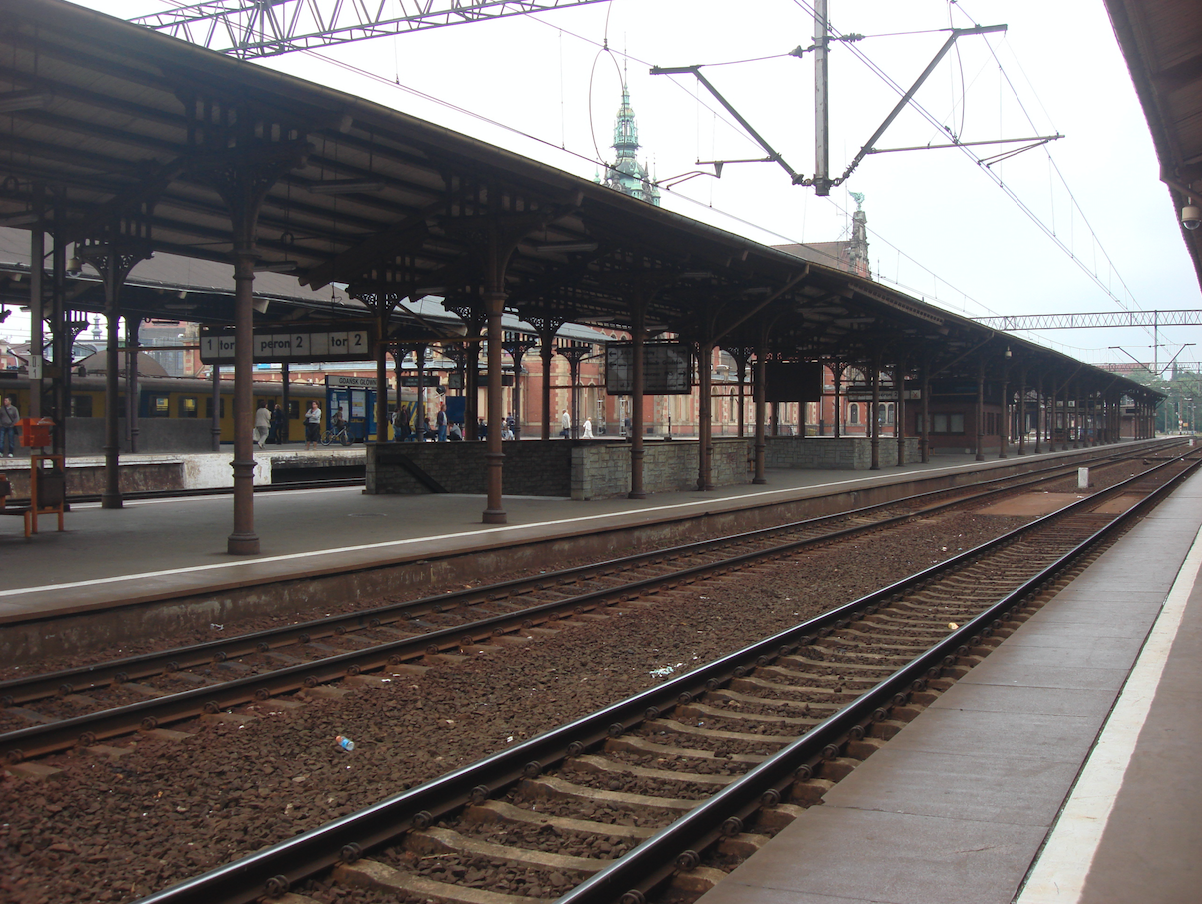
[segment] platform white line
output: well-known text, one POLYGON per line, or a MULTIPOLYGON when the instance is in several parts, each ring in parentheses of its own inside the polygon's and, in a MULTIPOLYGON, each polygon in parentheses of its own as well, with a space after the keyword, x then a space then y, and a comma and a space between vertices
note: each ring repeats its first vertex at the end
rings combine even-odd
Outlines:
MULTIPOLYGON (((808 487, 786 487, 779 489, 763 489, 732 496, 722 496, 644 507, 633 506, 620 511, 522 524, 507 524, 502 527, 460 531, 456 534, 442 534, 331 548, 263 557, 188 566, 182 568, 140 572, 135 575, 116 575, 60 584, 43 584, 38 587, 20 587, 9 590, 0 590, 0 598, 90 587, 178 575, 195 575, 199 573, 304 559, 380 549, 397 549, 429 541, 449 540, 509 533, 514 530, 528 530, 532 528, 552 528, 562 524, 578 524, 603 521, 628 515, 708 507, 729 500, 762 498, 775 495, 796 494, 801 490, 823 487, 840 487, 847 483, 857 483, 874 479, 870 477, 851 477, 846 480, 819 484, 808 487)), ((964 464, 927 469, 916 473, 926 476, 936 472, 961 470, 972 466, 964 464)), ((324 493, 341 492, 345 487, 295 490, 298 493, 324 493)), ((208 495, 186 501, 209 500, 208 495)), ((227 496, 212 496, 215 500, 227 499, 227 496)), ((143 505, 152 500, 141 500, 136 504, 143 505)), ((179 500, 153 500, 159 502, 179 500)))
MULTIPOLYGON (((123 582, 215 571, 325 556, 339 556, 354 552, 387 549, 396 549, 422 542, 484 536, 534 528, 603 521, 636 513, 643 514, 692 508, 705 508, 731 501, 755 499, 792 494, 796 496, 803 490, 832 488, 869 481, 876 483, 885 482, 895 471, 866 477, 857 477, 820 484, 753 491, 731 496, 719 496, 648 507, 633 506, 618 511, 547 521, 508 525, 449 534, 402 539, 342 547, 319 549, 267 557, 259 557, 149 572, 113 576, 66 583, 24 587, 0 591, 0 598, 114 584, 123 582)), ((908 473, 924 477, 943 472, 973 469, 975 462, 924 469, 908 473)), ((209 497, 182 497, 176 500, 141 500, 127 505, 162 504, 166 502, 224 500, 228 502, 229 496, 216 496, 209 497)), ((341 492, 352 488, 313 488, 294 491, 298 493, 318 493, 341 492)))
POLYGON ((1200 529, 1165 601, 1161 611, 1105 725, 1015 904, 1078 904, 1081 894, 1140 734, 1146 720, 1186 606, 1202 564, 1202 533, 1200 529))

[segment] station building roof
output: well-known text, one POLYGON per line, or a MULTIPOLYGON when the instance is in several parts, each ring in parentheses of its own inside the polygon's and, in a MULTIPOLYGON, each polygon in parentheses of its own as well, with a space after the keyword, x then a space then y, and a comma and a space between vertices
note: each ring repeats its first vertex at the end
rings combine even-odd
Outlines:
MULTIPOLYGON (((229 262, 236 246, 229 211, 259 193, 256 246, 261 265, 285 270, 324 299, 333 284, 348 285, 352 297, 400 299, 439 295, 455 310, 480 310, 490 268, 502 267, 507 310, 531 324, 572 323, 629 331, 641 309, 649 335, 664 332, 725 348, 758 346, 784 358, 901 366, 948 376, 976 376, 983 364, 994 379, 1016 364, 1056 385, 1072 378, 1083 392, 1123 392, 1145 400, 1158 394, 1128 380, 851 274, 762 245, 378 104, 225 56, 59 0, 0 0, 0 225, 42 227, 69 242, 122 232, 145 237, 155 251, 200 261, 229 262), (500 259, 487 255, 488 234, 503 237, 500 259)), ((142 316, 185 319, 167 307, 168 292, 142 316)))

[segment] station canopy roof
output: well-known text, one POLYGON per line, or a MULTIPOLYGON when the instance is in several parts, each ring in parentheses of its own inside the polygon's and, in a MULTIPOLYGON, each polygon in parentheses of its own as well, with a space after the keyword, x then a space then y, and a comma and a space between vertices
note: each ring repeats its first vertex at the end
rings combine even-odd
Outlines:
MULTIPOLYGON (((1202 207, 1202 5, 1195 0, 1104 0, 1147 120, 1161 168, 1161 178, 1168 186, 1176 217, 1189 201, 1202 207)), ((1202 284, 1202 229, 1189 230, 1182 227, 1183 238, 1202 284)))
MULTIPOLYGON (((765 339, 770 352, 789 359, 906 366, 946 376, 976 376, 983 360, 993 380, 1017 365, 1057 386, 1072 378, 1082 391, 1122 391, 1143 399, 1158 395, 1132 381, 979 324, 863 278, 753 242, 378 104, 222 55, 59 0, 0 0, 0 225, 44 228, 67 241, 146 236, 154 252, 229 265, 235 249, 230 210, 260 192, 256 247, 261 263, 312 291, 316 319, 336 283, 372 303, 433 295, 469 321, 482 312, 487 273, 503 268, 507 310, 536 326, 572 323, 629 331, 640 308, 649 334, 666 333, 727 348, 752 348, 765 339), (500 237, 501 255, 490 257, 488 236, 500 237)), ((203 317, 168 307, 171 293, 146 293, 144 317, 195 320, 203 317)), ((217 303, 204 317, 232 320, 217 303)))

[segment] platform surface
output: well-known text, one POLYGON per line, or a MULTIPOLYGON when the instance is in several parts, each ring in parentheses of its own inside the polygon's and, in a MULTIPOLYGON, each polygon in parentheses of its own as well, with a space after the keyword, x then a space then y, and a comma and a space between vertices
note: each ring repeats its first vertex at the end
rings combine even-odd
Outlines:
POLYGON ((290 577, 303 570, 363 568, 399 559, 463 551, 503 542, 517 542, 557 535, 567 530, 584 531, 819 495, 927 476, 1003 467, 1022 461, 1074 454, 1072 450, 976 462, 973 455, 937 455, 929 462, 864 471, 777 469, 767 472, 768 484, 650 494, 643 500, 619 498, 582 502, 563 497, 503 497, 507 524, 482 524, 485 498, 477 494, 367 495, 359 488, 256 492, 254 523, 262 548, 258 556, 229 556, 226 541, 232 529, 232 496, 223 495, 126 502, 122 509, 102 509, 98 503, 74 504, 61 534, 50 517, 40 518, 41 532, 27 541, 19 517, 0 518, 0 554, 4 562, 4 578, 0 588, 0 624, 29 615, 90 608, 157 593, 191 594, 242 583, 290 577))
POLYGON ((1197 576, 1202 557, 1202 475, 1195 475, 969 673, 773 840, 700 899, 701 904, 930 904, 935 901, 962 904, 1128 904, 1133 901, 1196 902, 1202 898, 1202 758, 1196 755, 1202 740, 1202 589, 1197 576))

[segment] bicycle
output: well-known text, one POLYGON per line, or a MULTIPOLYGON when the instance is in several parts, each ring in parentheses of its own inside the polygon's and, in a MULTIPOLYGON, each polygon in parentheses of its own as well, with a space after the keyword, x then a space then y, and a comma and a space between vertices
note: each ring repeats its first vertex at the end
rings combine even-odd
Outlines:
POLYGON ((328 446, 332 444, 336 441, 345 446, 352 445, 353 439, 349 434, 346 425, 336 430, 327 428, 322 435, 320 441, 322 445, 328 446))

